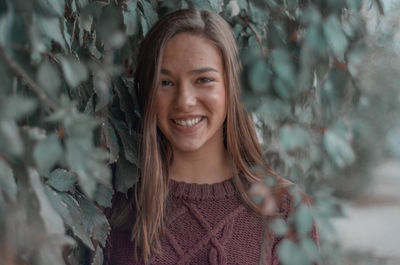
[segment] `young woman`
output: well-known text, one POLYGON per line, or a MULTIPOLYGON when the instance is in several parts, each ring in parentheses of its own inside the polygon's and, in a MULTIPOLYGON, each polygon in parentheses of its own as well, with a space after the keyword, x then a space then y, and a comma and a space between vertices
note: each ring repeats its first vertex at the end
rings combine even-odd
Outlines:
MULTIPOLYGON (((141 145, 142 163, 139 183, 135 186, 129 199, 116 202, 111 217, 112 230, 109 237, 106 255, 106 265, 158 264, 278 264, 277 247, 280 239, 264 227, 263 207, 257 205, 249 198, 248 189, 253 184, 262 182, 266 173, 274 176, 278 183, 270 194, 276 195, 276 214, 285 217, 290 206, 289 196, 281 192, 288 183, 274 174, 264 161, 252 121, 240 102, 240 65, 236 43, 229 26, 218 14, 204 10, 182 10, 167 15, 156 23, 147 35, 141 45, 135 77, 135 87, 142 112, 142 140, 141 145)), ((275 206, 273 197, 266 205, 275 206)))

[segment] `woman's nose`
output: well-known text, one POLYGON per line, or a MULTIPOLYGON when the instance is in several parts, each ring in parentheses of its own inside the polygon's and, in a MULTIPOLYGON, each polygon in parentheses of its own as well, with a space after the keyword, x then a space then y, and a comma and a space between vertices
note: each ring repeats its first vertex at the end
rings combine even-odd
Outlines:
POLYGON ((196 101, 197 101, 195 92, 193 88, 190 84, 181 84, 177 90, 176 98, 175 103, 176 107, 182 111, 190 111, 192 107, 196 106, 196 101))

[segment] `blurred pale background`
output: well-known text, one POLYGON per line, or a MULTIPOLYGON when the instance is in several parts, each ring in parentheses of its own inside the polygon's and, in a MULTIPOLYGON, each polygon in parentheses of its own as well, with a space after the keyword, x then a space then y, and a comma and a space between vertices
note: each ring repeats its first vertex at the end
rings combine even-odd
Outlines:
MULTIPOLYGON (((347 264, 378 265, 400 265, 400 159, 381 159, 372 173, 372 179, 362 192, 355 197, 342 202, 344 217, 335 219, 333 223, 337 233, 337 239, 346 253, 348 253, 347 264)), ((382 2, 385 13, 384 17, 378 19, 376 10, 367 10, 364 15, 368 30, 380 50, 371 50, 371 55, 366 68, 370 68, 367 75, 368 83, 365 84, 379 93, 385 93, 385 87, 378 87, 385 79, 385 74, 379 74, 381 70, 390 75, 398 75, 400 71, 400 29, 400 0, 383 0, 382 2), (393 45, 387 46, 382 39, 385 34, 389 34, 393 45), (383 52, 391 55, 383 57, 386 59, 378 59, 383 52), (377 80, 373 77, 378 75, 377 80)), ((399 151, 399 140, 387 143, 399 151)), ((399 81, 388 85, 398 89, 400 85, 399 81)), ((387 75, 386 80, 391 79, 387 75)))

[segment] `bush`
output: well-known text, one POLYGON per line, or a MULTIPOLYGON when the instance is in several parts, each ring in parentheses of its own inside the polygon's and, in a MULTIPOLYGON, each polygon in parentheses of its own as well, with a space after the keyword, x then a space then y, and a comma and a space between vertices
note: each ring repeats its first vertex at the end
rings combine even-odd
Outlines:
MULTIPOLYGON (((125 193, 137 180, 135 173, 139 163, 137 147, 140 137, 137 132, 140 117, 132 87, 132 74, 136 66, 135 60, 139 43, 153 23, 161 16, 177 8, 196 7, 211 9, 219 13, 230 23, 239 43, 243 65, 243 99, 254 117, 265 152, 265 157, 280 174, 291 179, 314 198, 314 209, 308 210, 300 207, 289 223, 303 234, 315 218, 322 234, 330 231, 329 217, 339 214, 333 192, 350 194, 355 190, 344 191, 342 184, 347 182, 354 169, 375 160, 378 154, 370 151, 383 142, 368 143, 389 128, 382 125, 378 129, 368 116, 371 105, 387 106, 378 112, 397 111, 394 98, 375 103, 376 95, 364 89, 358 70, 363 63, 364 53, 367 47, 365 25, 360 16, 361 0, 332 1, 318 0, 209 0, 127 1, 75 0, 0 0, 0 7, 0 149, 0 235, 0 261, 46 265, 89 262, 94 265, 103 263, 103 249, 110 227, 101 209, 111 207, 111 199, 115 191, 125 193), (115 178, 111 186, 110 164, 115 164, 115 178)), ((284 264, 308 264, 320 258, 314 245, 303 239, 298 244, 288 241, 279 249, 284 264)), ((362 177, 357 186, 366 181, 362 177)))

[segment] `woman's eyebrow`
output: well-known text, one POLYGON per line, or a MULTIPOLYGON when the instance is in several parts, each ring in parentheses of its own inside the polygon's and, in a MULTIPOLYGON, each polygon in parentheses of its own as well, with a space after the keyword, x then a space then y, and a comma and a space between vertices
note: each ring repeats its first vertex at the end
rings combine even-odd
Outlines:
POLYGON ((172 74, 170 70, 162 68, 161 70, 161 74, 169 75, 172 76, 172 74))
MULTIPOLYGON (((189 71, 190 74, 199 74, 207 72, 218 72, 218 70, 212 67, 200 67, 202 68, 194 69, 189 71)), ((169 75, 172 76, 172 72, 170 70, 163 68, 161 70, 161 74, 169 75)))
POLYGON ((203 68, 194 69, 190 71, 190 73, 195 74, 199 74, 207 72, 218 72, 218 70, 214 68, 210 67, 201 67, 203 68))

